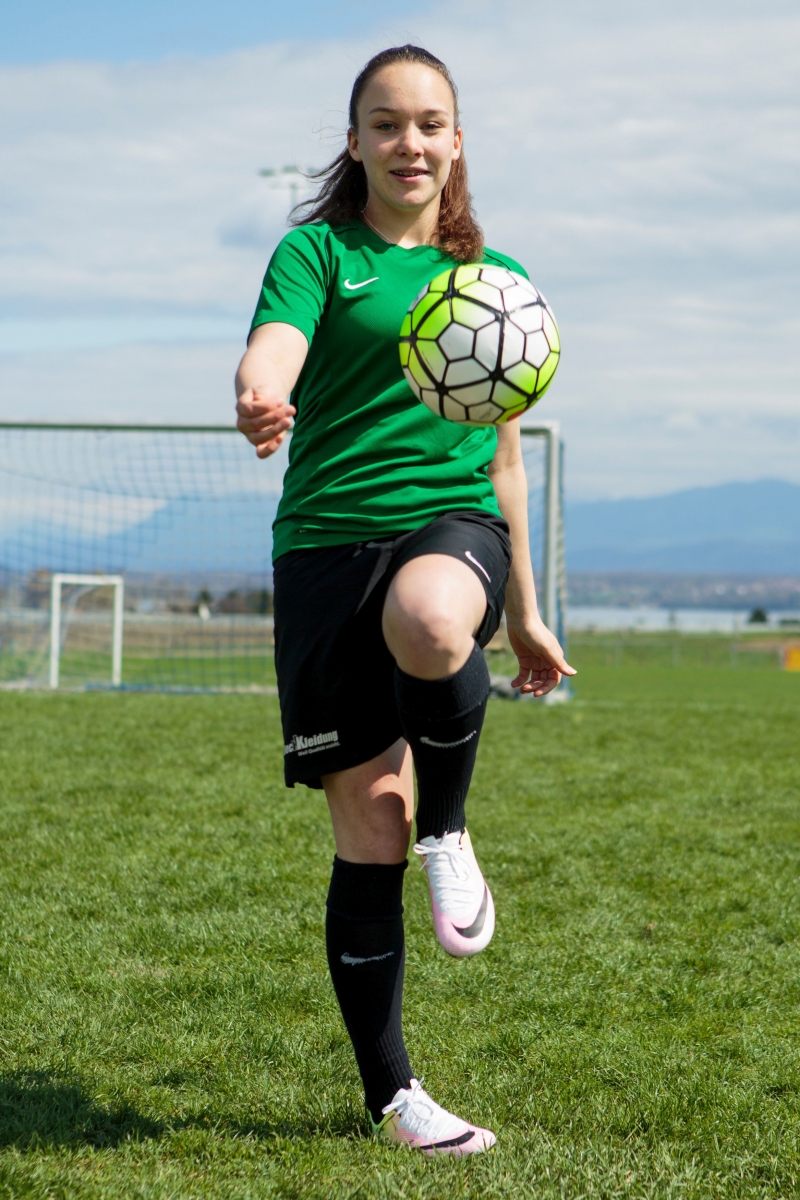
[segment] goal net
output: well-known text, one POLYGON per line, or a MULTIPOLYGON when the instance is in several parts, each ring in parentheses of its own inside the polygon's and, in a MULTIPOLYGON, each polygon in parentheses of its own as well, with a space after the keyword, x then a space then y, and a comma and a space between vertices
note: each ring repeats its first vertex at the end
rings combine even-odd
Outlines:
MULTIPOLYGON (((260 461, 243 437, 228 427, 161 427, 6 424, 0 427, 0 687, 113 687, 167 690, 273 690, 275 685, 272 631, 271 529, 286 467, 287 449, 260 461)), ((531 545, 539 582, 540 603, 554 630, 561 624, 559 560, 560 498, 554 523, 552 463, 559 460, 557 431, 544 426, 526 429, 523 444, 530 489, 531 545)))

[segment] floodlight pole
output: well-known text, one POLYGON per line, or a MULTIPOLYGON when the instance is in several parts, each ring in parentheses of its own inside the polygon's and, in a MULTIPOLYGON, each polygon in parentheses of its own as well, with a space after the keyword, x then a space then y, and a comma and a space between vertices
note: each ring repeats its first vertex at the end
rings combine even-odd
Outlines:
POLYGON ((269 179, 273 188, 281 190, 287 187, 290 194, 291 210, 295 208, 299 200, 301 181, 307 174, 294 164, 281 169, 267 168, 258 171, 259 176, 269 179))

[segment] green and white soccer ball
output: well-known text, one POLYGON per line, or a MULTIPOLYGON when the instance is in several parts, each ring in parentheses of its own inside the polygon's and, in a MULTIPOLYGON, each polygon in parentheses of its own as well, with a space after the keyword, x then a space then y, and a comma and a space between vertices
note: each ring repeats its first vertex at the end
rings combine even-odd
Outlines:
POLYGON ((400 358, 405 377, 417 397, 433 411, 451 421, 473 425, 501 424, 518 417, 538 401, 551 382, 560 357, 560 341, 555 319, 545 300, 527 279, 509 269, 475 264, 449 268, 431 281, 412 302, 400 329, 400 358))

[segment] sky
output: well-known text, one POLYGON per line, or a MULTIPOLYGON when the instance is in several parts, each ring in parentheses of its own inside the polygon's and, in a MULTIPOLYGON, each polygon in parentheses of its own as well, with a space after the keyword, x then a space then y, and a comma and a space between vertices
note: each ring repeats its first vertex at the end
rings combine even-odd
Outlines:
POLYGON ((378 18, 367 0, 286 4, 168 0, 126 6, 34 0, 4 12, 0 74, 0 418, 215 423, 232 420, 232 379, 269 255, 284 231, 290 193, 257 173, 264 168, 323 166, 342 146, 350 86, 365 59, 387 44, 414 39, 444 58, 458 82, 472 190, 488 244, 520 260, 557 314, 564 348, 559 375, 532 415, 563 425, 569 497, 582 499, 661 494, 683 488, 770 477, 800 482, 800 217, 797 187, 800 146, 800 18, 786 0, 767 0, 756 9, 738 0, 562 1, 478 0, 407 5, 378 18))

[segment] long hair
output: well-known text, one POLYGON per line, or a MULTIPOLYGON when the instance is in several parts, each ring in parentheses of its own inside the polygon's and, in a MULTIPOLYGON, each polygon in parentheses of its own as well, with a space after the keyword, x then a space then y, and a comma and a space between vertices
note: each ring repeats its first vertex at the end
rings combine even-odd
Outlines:
MULTIPOLYGON (((290 219, 292 225, 323 221, 335 225, 346 224, 360 218, 368 199, 368 184, 363 164, 354 160, 346 147, 326 168, 310 177, 322 182, 316 196, 299 204, 293 209, 290 219)), ((469 191, 466 161, 463 153, 452 165, 448 179, 441 193, 437 234, 439 247, 458 261, 481 261, 484 244, 482 231, 476 220, 469 191)), ((424 65, 438 72, 447 82, 452 92, 456 127, 459 121, 457 89, 445 64, 425 49, 408 44, 385 50, 371 58, 356 78, 352 91, 349 108, 349 125, 357 131, 358 105, 366 85, 375 73, 386 66, 398 63, 411 63, 424 65)))

